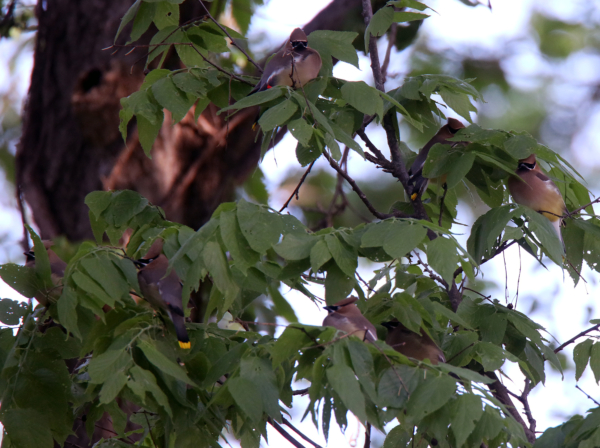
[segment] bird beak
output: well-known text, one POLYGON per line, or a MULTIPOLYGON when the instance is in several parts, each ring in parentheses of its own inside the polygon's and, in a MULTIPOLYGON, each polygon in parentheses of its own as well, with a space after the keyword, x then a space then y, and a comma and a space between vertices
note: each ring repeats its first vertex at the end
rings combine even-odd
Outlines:
POLYGON ((334 305, 330 306, 326 306, 322 308, 324 309, 331 313, 331 312, 338 311, 336 310, 340 307, 337 306, 333 306, 334 305))

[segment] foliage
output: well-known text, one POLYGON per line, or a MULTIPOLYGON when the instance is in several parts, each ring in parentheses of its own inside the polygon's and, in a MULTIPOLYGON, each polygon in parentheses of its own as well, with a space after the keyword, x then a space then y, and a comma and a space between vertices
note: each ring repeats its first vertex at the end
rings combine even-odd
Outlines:
MULTIPOLYGON (((307 380, 310 403, 305 412, 328 435, 332 414, 344 429, 348 411, 379 430, 395 418, 401 423, 388 433, 384 447, 411 446, 470 447, 531 446, 530 427, 518 420, 496 382, 504 363, 517 363, 531 388, 545 382, 547 364, 561 371, 560 361, 548 341, 544 328, 519 312, 466 288, 482 276, 485 263, 515 243, 542 263, 544 254, 578 281, 583 261, 598 272, 600 224, 592 212, 590 195, 568 162, 527 134, 485 129, 472 123, 451 140, 468 144, 432 147, 423 172, 429 178, 447 177, 447 192, 433 185, 416 203, 398 201, 388 213, 373 214, 382 219, 352 227, 312 229, 293 216, 244 200, 221 204, 208 222, 197 231, 165 219, 161 210, 133 191, 93 192, 86 198, 96 242, 83 242, 69 262, 60 286, 52 283, 46 248, 32 230, 37 268, 1 265, 0 277, 28 298, 45 296, 48 306, 21 305, 9 299, 0 300, 0 349, 3 444, 18 447, 48 447, 66 442, 76 418, 83 417, 89 435, 105 412, 111 416, 115 435, 98 446, 121 446, 130 438, 143 441, 144 446, 216 446, 226 429, 246 447, 258 447, 268 424, 283 421, 284 406, 292 407, 294 381, 307 380), (379 341, 369 344, 331 328, 300 324, 281 289, 294 289, 316 304, 322 302, 314 286, 323 287, 327 305, 356 293, 359 307, 385 340, 385 330, 378 324, 395 318, 413 332, 425 331, 440 345, 448 361, 437 365, 408 358, 379 341), (171 323, 136 297, 141 295, 134 260, 142 258, 157 238, 164 240, 164 253, 182 282, 184 306, 195 292, 202 300, 202 321, 187 324, 193 349, 178 349, 171 323), (548 220, 530 209, 510 203, 505 183, 521 159, 534 152, 559 187, 569 210, 584 211, 567 217, 564 235, 566 253, 548 220), (450 230, 457 217, 457 188, 466 183, 490 209, 473 224, 466 248, 460 246, 450 230), (279 315, 290 323, 277 339, 272 331, 230 330, 227 319, 247 317, 266 296, 273 302, 270 323, 279 315), (357 272, 359 265, 374 268, 371 278, 364 282, 357 272), (136 411, 127 415, 123 402, 133 403, 136 411), (31 419, 36 421, 36 432, 29 431, 31 419)), ((467 80, 425 74, 407 78, 401 87, 385 92, 363 83, 333 78, 331 57, 356 65, 355 32, 314 31, 307 39, 325 60, 319 77, 299 91, 280 86, 249 96, 251 77, 230 73, 215 63, 229 48, 229 35, 238 41, 244 37, 205 18, 179 27, 179 1, 136 1, 124 18, 119 33, 132 21, 131 42, 140 37, 153 22, 157 30, 147 64, 152 67, 139 91, 122 100, 121 131, 125 139, 130 120, 135 116, 141 144, 149 156, 168 109, 175 124, 193 108, 196 118, 211 102, 229 117, 244 108, 261 106, 264 110, 258 122, 263 132, 263 152, 267 151, 276 132, 285 125, 297 140, 296 157, 303 167, 324 156, 335 169, 344 159, 342 144, 370 162, 377 163, 402 181, 395 164, 388 165, 367 143, 368 153, 354 139, 370 122, 384 127, 389 139, 399 138, 398 118, 421 131, 445 116, 438 99, 469 122, 481 95, 467 80), (173 71, 161 68, 169 46, 174 46, 185 68, 173 71)), ((594 446, 598 437, 597 409, 544 433, 535 446, 594 446)), ((364 41, 384 35, 392 24, 427 18, 420 12, 398 12, 393 8, 427 9, 423 3, 409 0, 389 2, 374 14, 364 41)), ((574 356, 577 379, 588 365, 600 379, 600 345, 588 338, 576 346, 574 356)), ((241 11, 249 2, 232 2, 233 14, 243 32, 248 28, 241 11)), ((415 154, 405 150, 400 165, 409 166, 415 154)))

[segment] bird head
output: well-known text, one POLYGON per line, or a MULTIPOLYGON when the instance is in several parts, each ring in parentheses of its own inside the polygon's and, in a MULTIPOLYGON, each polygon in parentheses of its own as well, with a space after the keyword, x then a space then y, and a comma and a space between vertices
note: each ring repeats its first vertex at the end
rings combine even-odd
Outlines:
POLYGON ((454 118, 450 118, 448 119, 448 123, 447 125, 449 130, 452 134, 456 134, 459 130, 465 128, 464 124, 458 120, 454 118))
POLYGON ((358 302, 358 297, 352 296, 347 298, 334 304, 323 307, 328 313, 337 312, 342 312, 350 310, 353 307, 349 307, 349 305, 353 305, 357 300, 358 302))
POLYGON ((297 28, 293 30, 290 36, 290 42, 294 50, 299 50, 306 49, 308 45, 307 40, 307 36, 301 28, 297 28))
POLYGON ((531 170, 535 169, 537 164, 536 160, 536 156, 532 153, 531 155, 524 159, 519 160, 518 167, 519 170, 531 170))

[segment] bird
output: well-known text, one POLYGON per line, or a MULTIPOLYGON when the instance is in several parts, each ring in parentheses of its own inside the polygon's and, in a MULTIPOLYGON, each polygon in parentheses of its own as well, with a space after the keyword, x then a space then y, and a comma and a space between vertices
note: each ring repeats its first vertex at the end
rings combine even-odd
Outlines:
POLYGON ((357 297, 351 296, 332 305, 322 307, 329 312, 321 325, 334 327, 349 334, 356 335, 364 341, 372 342, 378 339, 376 329, 372 323, 367 319, 363 315, 356 305, 357 297))
POLYGON ((179 344, 182 349, 191 349, 191 343, 185 325, 185 321, 182 303, 182 284, 174 269, 167 274, 169 261, 162 252, 163 243, 161 239, 157 239, 152 245, 146 254, 146 258, 142 259, 136 260, 135 264, 140 268, 138 272, 138 280, 142 294, 147 301, 154 307, 167 312, 170 318, 173 323, 179 344))
POLYGON ((436 365, 440 362, 447 362, 443 352, 429 336, 421 329, 420 334, 415 333, 397 321, 390 321, 381 324, 390 330, 386 339, 386 343, 400 353, 408 357, 422 361, 428 358, 432 364, 436 365))
POLYGON ((516 175, 509 178, 507 184, 511 195, 516 203, 529 207, 545 216, 551 223, 555 229, 560 241, 563 242, 560 228, 562 221, 561 216, 567 211, 565 203, 560 191, 554 182, 545 174, 541 170, 536 160, 536 156, 532 154, 526 158, 519 160, 516 175))
POLYGON ((269 61, 266 66, 259 82, 250 93, 250 95, 257 92, 266 90, 278 85, 285 85, 294 88, 301 87, 311 80, 317 77, 322 65, 322 61, 318 52, 308 46, 307 37, 304 31, 300 28, 296 28, 292 32, 288 41, 269 61))
MULTIPOLYGON (((51 280, 56 289, 49 294, 47 293, 42 294, 41 292, 35 295, 35 299, 44 306, 48 306, 48 298, 58 298, 62 293, 62 280, 64 276, 67 265, 67 263, 60 258, 51 248, 54 243, 48 240, 43 240, 42 242, 47 252, 50 265, 51 276, 51 280)), ((35 268, 35 254, 33 249, 23 254, 26 256, 26 260, 25 267, 35 268)))
MULTIPOLYGON (((450 117, 447 124, 441 127, 437 133, 427 142, 419 152, 411 167, 408 172, 409 176, 409 181, 410 191, 408 192, 411 199, 413 201, 426 190, 430 179, 423 177, 422 171, 430 149, 437 143, 450 145, 452 147, 463 142, 451 142, 446 140, 451 138, 461 129, 465 128, 464 124, 458 120, 450 117)), ((445 181, 445 176, 443 176, 443 184, 445 181)))

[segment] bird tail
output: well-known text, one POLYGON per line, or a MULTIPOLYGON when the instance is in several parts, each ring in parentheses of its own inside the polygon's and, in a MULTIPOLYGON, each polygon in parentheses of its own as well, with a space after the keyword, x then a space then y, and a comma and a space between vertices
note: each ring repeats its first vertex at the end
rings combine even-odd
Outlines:
POLYGON ((185 349, 191 349, 191 344, 185 325, 185 321, 184 317, 178 314, 173 312, 169 312, 169 315, 174 325, 176 333, 180 348, 185 349))

